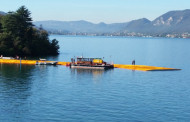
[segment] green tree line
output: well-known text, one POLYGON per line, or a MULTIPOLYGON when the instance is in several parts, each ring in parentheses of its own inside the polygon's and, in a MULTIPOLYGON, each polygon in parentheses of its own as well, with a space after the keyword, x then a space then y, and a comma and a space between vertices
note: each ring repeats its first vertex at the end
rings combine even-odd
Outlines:
POLYGON ((5 15, 0 15, 0 55, 7 56, 17 56, 15 55, 24 56, 33 56, 52 55, 58 55, 59 53, 59 47, 58 42, 56 39, 50 40, 47 31, 41 28, 35 28, 33 24, 32 25, 32 20, 30 11, 24 6, 22 6, 15 12, 10 12, 5 15))

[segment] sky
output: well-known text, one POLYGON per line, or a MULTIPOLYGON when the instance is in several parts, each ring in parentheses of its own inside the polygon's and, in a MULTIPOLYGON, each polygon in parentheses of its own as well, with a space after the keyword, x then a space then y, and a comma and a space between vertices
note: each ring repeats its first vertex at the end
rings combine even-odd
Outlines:
POLYGON ((73 21, 84 20, 95 23, 103 22, 108 23, 114 23, 127 22, 133 20, 142 18, 146 18, 152 21, 153 20, 157 18, 159 16, 169 11, 174 10, 179 10, 190 9, 190 0, 0 0, 0 11, 8 12, 11 11, 16 11, 19 7, 23 5, 27 7, 31 13, 31 17, 33 18, 33 21, 54 20, 63 21, 73 21))

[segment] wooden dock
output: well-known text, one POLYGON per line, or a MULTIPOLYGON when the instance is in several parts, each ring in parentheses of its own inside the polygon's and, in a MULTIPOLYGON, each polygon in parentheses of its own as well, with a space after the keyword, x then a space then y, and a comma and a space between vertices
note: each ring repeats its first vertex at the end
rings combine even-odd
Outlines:
MULTIPOLYGON (((132 65, 118 64, 114 64, 114 68, 120 68, 132 70, 147 71, 169 71, 182 70, 180 69, 171 68, 161 67, 152 66, 140 65, 132 65)), ((24 60, 8 59, 0 59, 0 63, 13 64, 24 64, 35 65, 37 60, 24 60)), ((57 65, 63 65, 65 66, 71 63, 69 62, 58 62, 57 65)), ((55 62, 53 61, 45 61, 48 62, 55 62)))

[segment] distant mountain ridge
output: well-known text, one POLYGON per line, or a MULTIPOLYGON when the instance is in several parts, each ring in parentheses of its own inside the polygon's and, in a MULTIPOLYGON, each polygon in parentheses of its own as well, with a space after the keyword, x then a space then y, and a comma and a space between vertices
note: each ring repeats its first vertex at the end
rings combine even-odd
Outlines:
POLYGON ((60 21, 50 20, 48 21, 40 21, 34 22, 34 26, 35 24, 38 28, 41 25, 46 29, 50 31, 58 31, 74 33, 112 33, 117 31, 121 31, 127 23, 121 23, 107 24, 103 23, 103 22, 98 24, 94 24, 90 22, 82 20, 78 21, 60 21))
POLYGON ((0 15, 6 15, 6 13, 2 11, 0 11, 0 15))
POLYGON ((174 32, 178 33, 185 32, 190 32, 190 9, 186 9, 188 10, 178 11, 172 11, 168 12, 165 14, 157 18, 152 22, 152 26, 154 26, 154 27, 159 29, 158 33, 159 32, 163 32, 161 31, 165 32, 174 33, 174 32))
POLYGON ((38 27, 43 24, 44 29, 46 29, 49 31, 55 31, 71 33, 108 33, 127 32, 132 32, 150 34, 154 34, 173 33, 179 33, 190 32, 190 9, 186 9, 186 10, 175 11, 171 11, 164 14, 155 19, 156 20, 151 21, 145 18, 144 18, 123 23, 116 23, 110 24, 102 23, 96 24, 89 22, 81 20, 82 21, 39 21, 33 23, 38 27))

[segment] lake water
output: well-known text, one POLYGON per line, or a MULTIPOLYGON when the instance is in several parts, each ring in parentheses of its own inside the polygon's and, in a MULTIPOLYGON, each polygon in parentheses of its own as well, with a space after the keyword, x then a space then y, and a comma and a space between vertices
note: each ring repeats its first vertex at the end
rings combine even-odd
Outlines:
POLYGON ((125 69, 116 69, 104 71, 96 70, 76 70, 63 66, 43 66, 8 64, 0 64, 0 121, 4 122, 9 122, 13 121, 20 122, 28 122, 33 121, 37 122, 62 121, 83 121, 108 122, 143 121, 190 121, 190 39, 144 38, 118 37, 99 37, 77 36, 65 36, 51 35, 51 39, 55 38, 59 40, 60 48, 60 55, 56 57, 44 57, 50 60, 66 61, 70 61, 70 58, 79 56, 88 57, 100 57, 109 62, 113 62, 116 64, 131 64, 132 59, 136 59, 136 64, 176 68, 183 69, 179 71, 157 71, 153 72, 133 71, 125 69))

